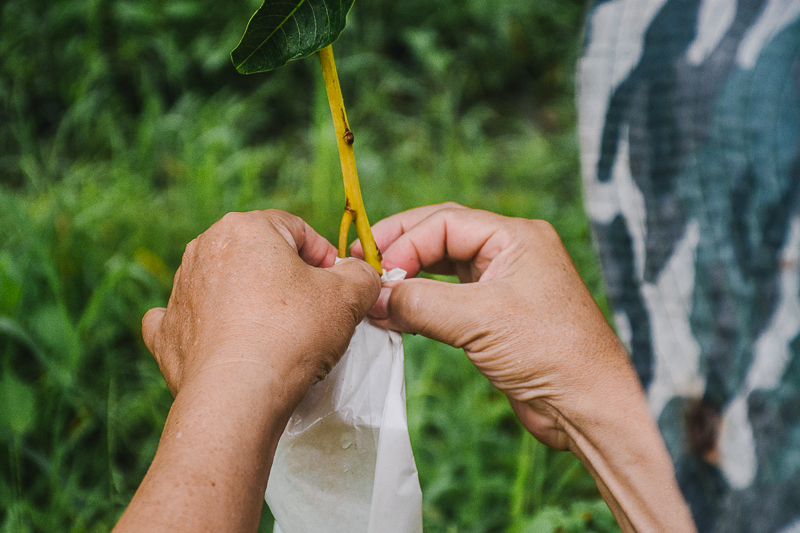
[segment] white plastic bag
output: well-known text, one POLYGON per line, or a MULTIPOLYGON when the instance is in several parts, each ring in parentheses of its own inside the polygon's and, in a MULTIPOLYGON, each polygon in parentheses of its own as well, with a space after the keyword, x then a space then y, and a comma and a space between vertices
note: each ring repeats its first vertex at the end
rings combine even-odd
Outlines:
MULTIPOLYGON (((266 500, 276 520, 275 533, 418 533, 422 531, 421 492, 408 434, 405 398, 404 361, 401 335, 375 326, 365 320, 358 326, 346 353, 325 380, 315 384, 293 414, 278 444, 266 492, 266 500)), ((402 280, 406 273, 398 268, 384 275, 384 281, 402 280)))

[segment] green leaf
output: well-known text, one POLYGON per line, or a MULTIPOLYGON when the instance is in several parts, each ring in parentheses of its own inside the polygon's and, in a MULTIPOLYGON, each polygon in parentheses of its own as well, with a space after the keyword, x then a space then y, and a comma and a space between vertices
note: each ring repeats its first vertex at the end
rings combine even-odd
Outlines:
POLYGON ((0 401, 3 407, 0 411, 0 433, 17 435, 21 436, 28 432, 33 426, 35 421, 35 401, 33 389, 7 372, 0 379, 0 401))
POLYGON ((335 42, 345 27, 347 14, 352 6, 354 0, 266 0, 250 20, 241 41, 231 54, 231 58, 237 70, 244 75, 276 69, 284 65, 289 61, 307 56, 335 42))

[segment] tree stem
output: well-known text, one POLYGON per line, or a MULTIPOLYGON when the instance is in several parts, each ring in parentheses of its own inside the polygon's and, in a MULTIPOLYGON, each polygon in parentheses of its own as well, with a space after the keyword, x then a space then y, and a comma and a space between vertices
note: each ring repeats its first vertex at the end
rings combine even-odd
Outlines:
POLYGON ((346 200, 345 211, 340 228, 338 253, 340 257, 346 257, 347 234, 351 221, 355 222, 357 234, 361 242, 364 253, 365 260, 376 269, 378 273, 382 273, 380 252, 377 247, 373 238, 361 195, 356 168, 353 146, 354 137, 349 127, 335 65, 332 47, 329 46, 318 51, 318 53, 334 124, 342 169, 346 200))

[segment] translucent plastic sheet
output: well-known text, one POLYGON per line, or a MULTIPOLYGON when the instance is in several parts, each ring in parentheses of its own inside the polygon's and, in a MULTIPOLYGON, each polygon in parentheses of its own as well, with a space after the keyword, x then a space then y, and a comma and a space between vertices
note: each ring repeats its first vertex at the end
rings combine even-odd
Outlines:
MULTIPOLYGON (((266 500, 276 520, 275 533, 362 533, 418 533, 422 531, 421 508, 421 492, 408 434, 405 398, 404 360, 401 335, 376 327, 366 320, 358 326, 347 352, 326 379, 314 385, 293 414, 278 445, 266 492, 266 500)), ((406 272, 396 269, 384 275, 384 281, 402 280, 406 272)))

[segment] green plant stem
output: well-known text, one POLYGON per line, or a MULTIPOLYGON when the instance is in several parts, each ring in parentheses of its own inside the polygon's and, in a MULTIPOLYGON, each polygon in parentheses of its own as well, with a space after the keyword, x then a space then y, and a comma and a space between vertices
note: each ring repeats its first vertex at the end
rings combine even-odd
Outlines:
POLYGON ((364 206, 359 185, 352 141, 353 136, 348 124, 342 96, 335 65, 332 47, 329 46, 318 51, 318 55, 324 79, 334 125, 342 168, 344 186, 346 198, 345 211, 340 229, 338 253, 340 258, 346 256, 347 234, 351 221, 355 222, 357 234, 361 242, 365 260, 376 269, 378 273, 382 273, 380 252, 377 247, 374 240, 364 206))

